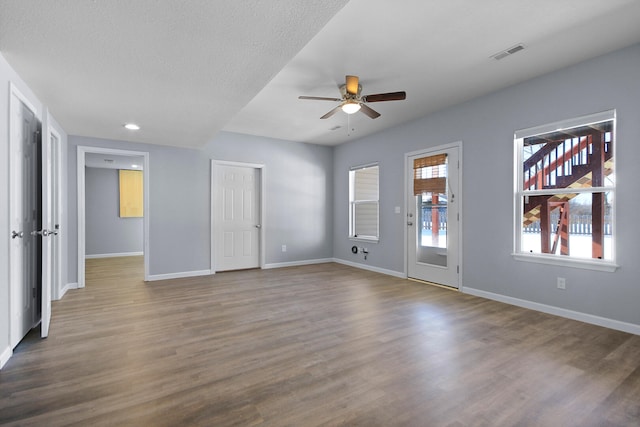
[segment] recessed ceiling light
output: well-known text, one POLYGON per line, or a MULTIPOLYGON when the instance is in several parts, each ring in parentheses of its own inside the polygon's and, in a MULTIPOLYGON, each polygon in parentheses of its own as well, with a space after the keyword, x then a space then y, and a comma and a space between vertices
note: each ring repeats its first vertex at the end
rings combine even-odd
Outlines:
POLYGON ((139 168, 139 165, 135 164, 132 164, 131 167, 134 168, 139 168))
POLYGON ((138 130, 140 129, 139 125, 138 125, 134 123, 128 123, 124 125, 125 128, 129 130, 138 130))

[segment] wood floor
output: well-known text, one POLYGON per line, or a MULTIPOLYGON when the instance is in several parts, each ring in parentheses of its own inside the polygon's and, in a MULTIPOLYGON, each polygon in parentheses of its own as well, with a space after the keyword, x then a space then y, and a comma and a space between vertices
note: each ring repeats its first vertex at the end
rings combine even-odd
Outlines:
POLYGON ((335 264, 223 273, 214 276, 143 283, 141 258, 87 260, 87 288, 70 292, 54 305, 49 339, 41 340, 31 332, 0 373, 0 424, 6 425, 268 426, 640 426, 640 337, 531 311, 443 289, 335 264))

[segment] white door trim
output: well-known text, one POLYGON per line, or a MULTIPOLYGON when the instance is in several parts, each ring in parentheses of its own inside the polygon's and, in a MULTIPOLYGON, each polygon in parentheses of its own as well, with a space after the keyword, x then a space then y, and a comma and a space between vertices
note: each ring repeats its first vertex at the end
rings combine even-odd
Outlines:
POLYGON ((258 169, 260 173, 260 197, 259 215, 261 227, 259 231, 260 247, 259 263, 262 270, 265 265, 265 250, 266 246, 265 237, 265 217, 266 195, 265 197, 266 168, 264 164, 249 163, 211 159, 211 204, 210 214, 211 222, 211 237, 210 241, 211 255, 210 265, 211 273, 215 274, 216 270, 215 245, 216 239, 215 206, 217 190, 216 171, 216 166, 234 166, 258 169))
POLYGON ((460 217, 458 223, 459 230, 458 237, 458 247, 459 255, 458 262, 459 260, 458 290, 462 291, 463 285, 463 248, 462 244, 463 236, 463 177, 463 145, 462 140, 450 143, 405 153, 404 158, 404 165, 405 175, 404 184, 404 215, 403 219, 404 237, 404 277, 408 277, 408 228, 406 225, 408 212, 407 211, 408 200, 407 193, 407 189, 410 184, 408 177, 408 158, 412 156, 421 155, 427 156, 435 152, 438 152, 454 148, 458 148, 459 158, 459 165, 458 174, 459 178, 458 199, 458 208, 460 217))
POLYGON ((41 229, 43 232, 41 240, 41 317, 40 322, 42 339, 48 337, 51 319, 51 312, 52 290, 55 281, 51 274, 55 270, 53 265, 55 249, 54 246, 55 242, 54 235, 48 234, 44 234, 44 230, 53 231, 53 201, 54 195, 52 172, 54 169, 52 153, 52 145, 50 127, 51 117, 47 108, 45 106, 42 113, 41 132, 40 140, 41 144, 40 154, 41 192, 41 196, 40 200, 41 206, 41 229))
POLYGON ((22 94, 22 92, 18 89, 16 85, 9 81, 10 91, 10 96, 14 96, 32 111, 38 120, 41 120, 40 112, 28 98, 22 94))
POLYGON ((77 146, 77 220, 78 252, 77 256, 78 260, 78 288, 83 288, 85 283, 86 222, 85 213, 85 153, 97 153, 127 156, 143 157, 143 207, 144 211, 143 222, 144 258, 144 280, 149 281, 149 260, 150 256, 149 247, 149 218, 150 214, 149 195, 149 152, 142 152, 98 147, 82 146, 77 146))
POLYGON ((67 238, 67 230, 64 230, 61 223, 65 213, 63 205, 62 166, 62 140, 58 131, 49 125, 48 133, 50 142, 52 135, 57 139, 57 146, 51 148, 56 151, 54 157, 57 164, 54 167, 57 173, 57 191, 55 190, 53 195, 56 199, 57 212, 55 212, 55 216, 59 222, 58 234, 54 240, 55 250, 58 255, 56 261, 56 273, 55 282, 52 291, 52 300, 59 300, 61 296, 62 282, 62 261, 63 257, 62 250, 62 240, 67 238))

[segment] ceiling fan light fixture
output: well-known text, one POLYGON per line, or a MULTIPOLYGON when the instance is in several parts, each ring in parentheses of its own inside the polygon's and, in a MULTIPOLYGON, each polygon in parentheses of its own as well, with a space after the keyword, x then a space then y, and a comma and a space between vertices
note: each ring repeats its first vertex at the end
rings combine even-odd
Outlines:
POLYGON ((341 107, 343 111, 347 114, 353 114, 357 112, 361 109, 361 106, 359 102, 355 101, 346 101, 341 107))

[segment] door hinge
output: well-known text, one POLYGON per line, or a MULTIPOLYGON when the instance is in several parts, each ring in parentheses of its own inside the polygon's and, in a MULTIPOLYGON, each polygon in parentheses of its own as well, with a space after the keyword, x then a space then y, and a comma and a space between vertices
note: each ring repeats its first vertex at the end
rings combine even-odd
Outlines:
POLYGON ((457 265, 457 273, 458 275, 460 271, 459 270, 459 265, 457 265))
POLYGON ((34 288, 36 287, 32 288, 32 298, 34 298, 35 300, 36 296, 36 288, 34 288))

